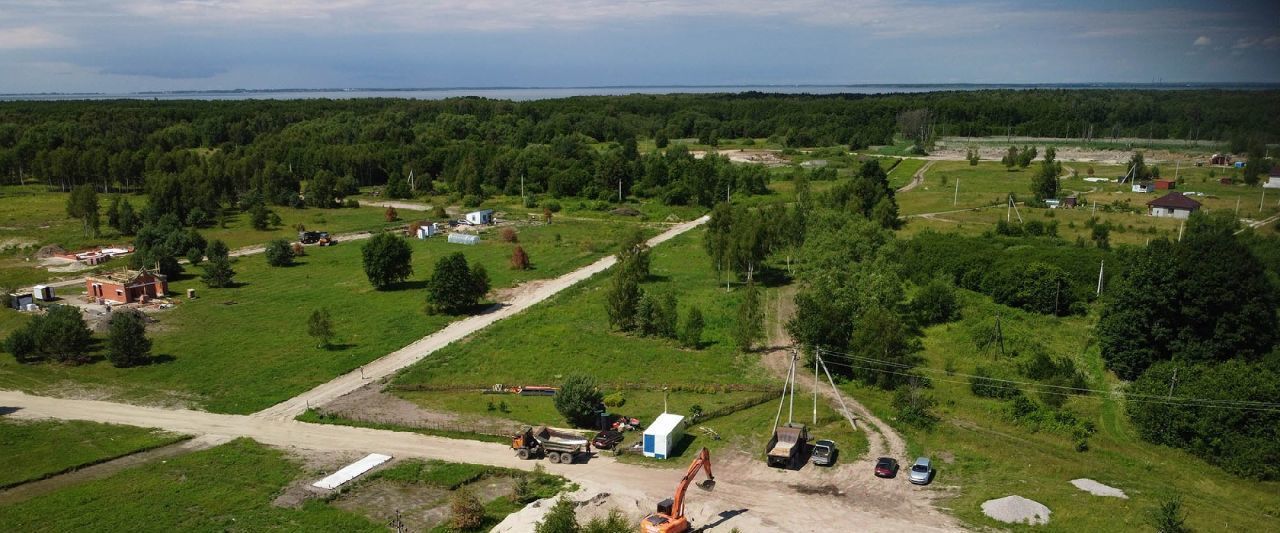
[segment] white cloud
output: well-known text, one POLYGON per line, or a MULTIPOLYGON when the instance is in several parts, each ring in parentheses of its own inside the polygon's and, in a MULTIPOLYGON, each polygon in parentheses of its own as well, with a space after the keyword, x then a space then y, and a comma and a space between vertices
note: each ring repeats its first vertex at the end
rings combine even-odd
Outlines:
POLYGON ((58 33, 36 26, 25 26, 23 27, 0 28, 0 50, 31 49, 63 47, 72 45, 72 40, 58 33))
POLYGON ((1206 36, 1201 35, 1193 43, 1194 46, 1206 46, 1212 44, 1212 39, 1206 36))
POLYGON ((1238 39, 1232 47, 1234 49, 1245 49, 1250 48, 1254 46, 1260 42, 1257 38, 1249 37, 1238 39))
POLYGON ((1265 47, 1270 49, 1280 47, 1280 35, 1272 35, 1263 40, 1262 40, 1261 44, 1265 47))

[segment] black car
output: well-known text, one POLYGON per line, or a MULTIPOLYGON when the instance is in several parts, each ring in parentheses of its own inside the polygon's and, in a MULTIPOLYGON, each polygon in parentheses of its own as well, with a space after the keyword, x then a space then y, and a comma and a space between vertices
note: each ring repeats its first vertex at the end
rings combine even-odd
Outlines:
POLYGON ((899 464, 895 459, 887 457, 882 457, 877 460, 875 467, 874 472, 877 477, 888 478, 892 478, 896 476, 899 468, 899 464))
POLYGON ((611 449, 618 445, 623 439, 623 433, 611 430, 606 430, 598 433, 591 442, 592 446, 598 449, 605 450, 611 449))

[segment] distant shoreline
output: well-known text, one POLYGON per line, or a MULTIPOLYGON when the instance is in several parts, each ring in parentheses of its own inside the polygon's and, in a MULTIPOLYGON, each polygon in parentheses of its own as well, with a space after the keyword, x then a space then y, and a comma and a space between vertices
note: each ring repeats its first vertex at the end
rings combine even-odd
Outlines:
POLYGON ((141 99, 251 99, 257 95, 267 99, 346 98, 369 98, 382 96, 433 99, 472 96, 482 96, 498 99, 529 100, 583 96, 613 96, 631 94, 693 94, 758 92, 784 94, 882 94, 951 91, 1062 89, 1069 90, 1280 90, 1280 83, 1260 83, 1160 82, 1155 83, 888 83, 844 84, 790 84, 646 85, 550 86, 482 86, 383 88, 321 88, 223 89, 126 92, 122 93, 82 92, 0 93, 0 100, 11 101, 141 99))

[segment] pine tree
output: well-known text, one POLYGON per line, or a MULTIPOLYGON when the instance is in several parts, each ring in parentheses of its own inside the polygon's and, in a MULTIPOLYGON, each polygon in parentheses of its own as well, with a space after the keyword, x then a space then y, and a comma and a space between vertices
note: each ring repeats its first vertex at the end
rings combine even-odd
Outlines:
POLYGON ((704 320, 701 310, 695 306, 690 309, 687 316, 682 330, 680 336, 681 345, 687 348, 692 348, 696 349, 700 347, 702 334, 704 327, 704 320))
POLYGON ((149 357, 151 348, 151 341, 145 337, 145 318, 139 311, 123 309, 113 311, 109 324, 109 330, 107 342, 107 359, 116 367, 129 367, 145 363, 149 357))

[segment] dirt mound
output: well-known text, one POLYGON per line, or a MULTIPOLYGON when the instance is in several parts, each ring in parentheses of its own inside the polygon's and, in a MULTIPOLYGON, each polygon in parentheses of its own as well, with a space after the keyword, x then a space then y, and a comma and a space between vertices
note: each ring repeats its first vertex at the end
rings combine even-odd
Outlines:
POLYGON ((56 244, 51 244, 40 248, 36 253, 36 257, 41 259, 63 254, 67 253, 67 250, 61 246, 56 244))
POLYGON ((1129 499, 1123 490, 1105 485, 1094 480, 1085 478, 1072 480, 1070 483, 1081 490, 1088 492, 1096 496, 1113 497, 1129 499))
POLYGON ((989 500, 982 504, 983 513, 992 518, 1007 523, 1025 523, 1031 525, 1040 525, 1048 523, 1051 512, 1049 508, 1035 501, 1015 495, 1011 495, 1004 498, 989 500))
POLYGON ((641 215, 641 212, 633 208, 627 207, 620 207, 610 211, 611 214, 617 216, 637 216, 641 215))

